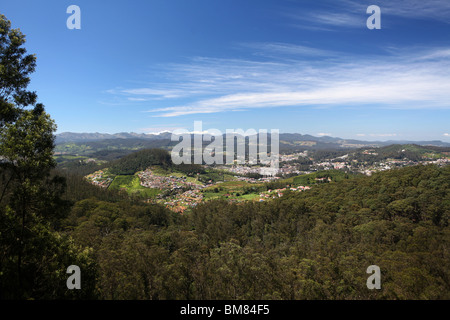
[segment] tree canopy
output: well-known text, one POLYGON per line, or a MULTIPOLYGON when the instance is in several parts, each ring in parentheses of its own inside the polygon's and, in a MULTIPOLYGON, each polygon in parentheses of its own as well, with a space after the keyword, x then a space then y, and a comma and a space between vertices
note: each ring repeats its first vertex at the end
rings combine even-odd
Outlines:
POLYGON ((423 166, 419 165, 325 184, 319 184, 304 193, 292 192, 271 202, 230 203, 222 200, 209 201, 197 206, 189 215, 181 216, 156 205, 123 202, 113 203, 92 198, 78 201, 62 224, 63 229, 73 237, 74 241, 97 252, 96 260, 99 276, 96 283, 102 299, 394 299, 448 299, 450 291, 448 277, 450 231, 449 227, 450 201, 449 187, 450 167, 423 166), (379 265, 382 275, 382 290, 368 290, 366 268, 371 265, 379 265))
MULTIPOLYGON (((25 37, 18 29, 11 29, 11 23, 4 15, 0 15, 0 233, 1 237, 0 248, 0 298, 26 299, 33 298, 48 298, 77 296, 80 292, 70 292, 61 285, 65 279, 64 271, 69 265, 79 263, 88 269, 92 263, 88 252, 81 250, 67 237, 63 237, 55 231, 61 219, 68 214, 70 203, 61 198, 65 190, 65 182, 63 178, 49 175, 56 164, 53 157, 55 123, 45 111, 44 106, 37 102, 37 94, 27 90, 31 73, 35 71, 36 57, 27 53, 24 47, 25 37)), ((93 291, 86 290, 83 294, 90 296, 93 291)), ((89 272, 85 275, 89 278, 89 272)))

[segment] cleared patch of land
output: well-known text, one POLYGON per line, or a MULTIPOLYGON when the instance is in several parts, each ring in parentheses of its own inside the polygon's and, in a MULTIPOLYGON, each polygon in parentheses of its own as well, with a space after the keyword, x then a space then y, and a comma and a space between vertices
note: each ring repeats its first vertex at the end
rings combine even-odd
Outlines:
POLYGON ((109 187, 110 189, 115 190, 126 190, 130 194, 136 194, 140 195, 144 197, 152 198, 159 194, 162 190, 152 188, 148 188, 144 187, 140 184, 140 178, 136 175, 117 175, 114 179, 109 187))

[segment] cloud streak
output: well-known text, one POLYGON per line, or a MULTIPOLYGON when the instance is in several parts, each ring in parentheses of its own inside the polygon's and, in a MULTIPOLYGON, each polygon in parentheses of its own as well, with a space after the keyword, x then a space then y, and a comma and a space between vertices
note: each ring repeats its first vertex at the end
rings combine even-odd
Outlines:
POLYGON ((149 101, 164 100, 166 107, 155 107, 147 111, 154 117, 172 117, 195 114, 203 114, 240 111, 259 108, 291 107, 295 108, 310 107, 330 107, 339 106, 354 107, 375 106, 381 108, 423 109, 430 108, 450 108, 450 67, 450 48, 395 50, 381 56, 350 56, 335 52, 301 46, 279 43, 248 44, 260 52, 271 54, 281 54, 283 58, 277 58, 266 61, 208 58, 198 57, 185 64, 168 64, 161 69, 167 80, 136 88, 108 90, 116 100, 125 96, 128 102, 144 104, 149 101), (303 55, 296 59, 285 57, 285 53, 301 52, 305 54, 320 53, 319 59, 304 59, 303 55))
POLYGON ((395 133, 372 133, 368 134, 360 133, 355 135, 358 137, 364 137, 368 136, 373 137, 394 137, 398 135, 395 133))
POLYGON ((404 19, 417 19, 437 21, 448 24, 450 23, 450 1, 446 0, 379 0, 375 3, 357 1, 353 0, 340 0, 337 4, 336 1, 327 1, 321 2, 321 7, 307 11, 293 12, 286 12, 283 14, 293 20, 296 27, 313 30, 326 31, 336 31, 345 28, 364 28, 367 20, 366 9, 371 4, 375 4, 381 8, 382 15, 386 15, 392 17, 396 17, 404 19))
MULTIPOLYGON (((378 0, 376 4, 381 8, 383 14, 407 18, 434 20, 446 23, 450 23, 450 1, 446 0, 429 0, 425 1, 421 0, 378 0)), ((347 3, 349 8, 353 8, 353 10, 362 9, 364 6, 353 0, 348 0, 347 3)))
POLYGON ((351 106, 378 105, 379 107, 412 109, 417 108, 450 108, 450 76, 444 71, 450 69, 450 51, 444 48, 413 53, 400 53, 390 56, 354 59, 350 62, 346 59, 328 62, 306 62, 301 61, 277 63, 219 59, 205 59, 195 64, 179 65, 177 71, 183 81, 182 86, 196 92, 204 92, 213 96, 208 98, 193 96, 193 101, 185 104, 149 110, 158 117, 171 117, 184 115, 246 110, 256 108, 280 107, 329 106, 344 105, 351 106), (209 80, 201 83, 198 78, 204 78, 209 80))

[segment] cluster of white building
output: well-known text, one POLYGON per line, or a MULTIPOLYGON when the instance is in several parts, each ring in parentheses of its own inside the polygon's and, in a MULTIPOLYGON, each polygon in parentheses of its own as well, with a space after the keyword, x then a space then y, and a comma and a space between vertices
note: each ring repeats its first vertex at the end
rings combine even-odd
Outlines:
POLYGON ((108 177, 109 178, 105 178, 104 176, 104 172, 103 170, 99 170, 95 172, 86 176, 86 179, 91 183, 100 187, 104 188, 108 188, 111 183, 112 183, 113 179, 108 177))
POLYGON ((140 184, 145 187, 159 189, 179 189, 186 186, 192 188, 197 188, 198 186, 197 184, 186 181, 186 178, 179 177, 173 176, 163 176, 155 175, 149 168, 144 171, 140 172, 137 174, 141 180, 140 184))

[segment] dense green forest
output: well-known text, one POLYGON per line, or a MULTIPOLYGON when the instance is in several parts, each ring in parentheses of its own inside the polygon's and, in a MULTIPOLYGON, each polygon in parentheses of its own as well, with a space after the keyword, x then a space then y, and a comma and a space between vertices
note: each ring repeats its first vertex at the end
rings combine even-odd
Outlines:
POLYGON ((108 139, 97 141, 75 142, 69 142, 56 144, 55 148, 55 152, 60 153, 76 154, 108 160, 113 160, 116 155, 122 156, 141 149, 158 148, 171 148, 177 143, 170 140, 171 139, 152 140, 148 140, 136 138, 122 139, 116 138, 118 139, 108 139))
POLYGON ((95 266, 95 275, 89 288, 96 288, 91 294, 101 299, 448 299, 450 291, 448 265, 450 198, 449 189, 450 167, 416 166, 316 186, 305 193, 292 193, 269 203, 230 204, 223 201, 210 201, 198 207, 185 216, 175 214, 161 207, 127 200, 112 202, 93 197, 76 201, 67 217, 62 220, 57 233, 72 237, 75 244, 88 249, 89 257, 95 266), (382 290, 371 291, 366 288, 366 267, 378 264, 382 273, 382 290))
MULTIPOLYGON (((67 249, 77 252, 77 257, 64 258, 67 264, 78 264, 82 269, 83 287, 75 297, 101 299, 448 299, 450 290, 448 264, 450 199, 449 190, 450 167, 416 166, 318 185, 304 193, 290 193, 279 199, 266 203, 231 204, 224 201, 210 201, 196 208, 189 215, 178 215, 158 205, 149 205, 129 198, 124 194, 97 188, 76 175, 66 175, 67 189, 62 199, 71 202, 71 207, 64 217, 56 218, 49 232, 53 241, 65 239, 66 247, 57 242, 52 246, 41 244, 55 254, 64 256, 67 249), (366 267, 378 264, 382 273, 382 289, 373 291, 366 288, 366 267)), ((26 296, 36 298, 73 298, 72 292, 65 289, 65 277, 49 286, 47 277, 55 278, 63 271, 61 267, 33 274, 35 283, 47 283, 38 290, 30 289, 26 296)))
POLYGON ((165 167, 171 166, 172 164, 170 154, 166 151, 162 149, 145 149, 140 151, 132 153, 110 164, 109 170, 112 174, 127 175, 132 175, 139 171, 145 170, 147 168, 153 165, 159 165, 165 167))

